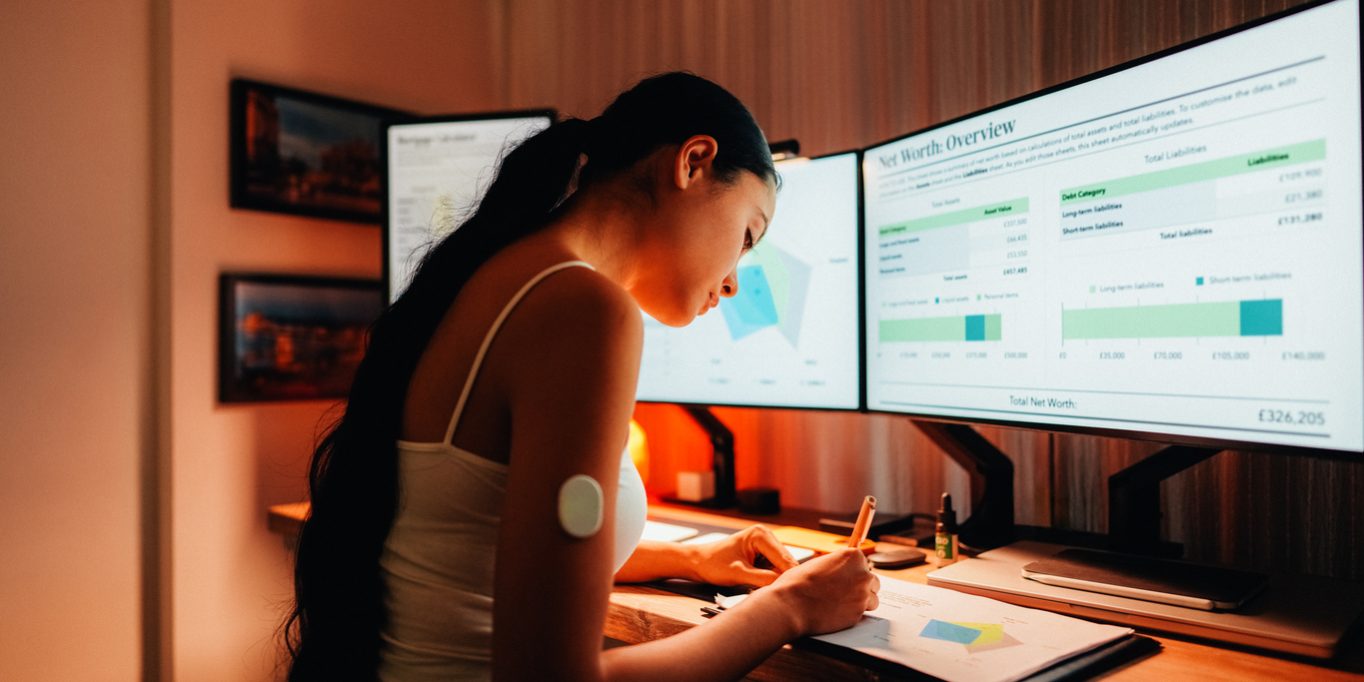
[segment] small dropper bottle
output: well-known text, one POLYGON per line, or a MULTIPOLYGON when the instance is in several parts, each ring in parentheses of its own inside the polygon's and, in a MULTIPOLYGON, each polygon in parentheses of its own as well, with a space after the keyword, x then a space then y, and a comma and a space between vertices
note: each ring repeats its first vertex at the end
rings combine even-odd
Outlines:
POLYGON ((937 517, 935 529, 935 551, 938 566, 949 566, 957 560, 958 550, 958 543, 955 512, 952 506, 952 501, 949 493, 943 492, 941 499, 940 508, 937 513, 937 517))

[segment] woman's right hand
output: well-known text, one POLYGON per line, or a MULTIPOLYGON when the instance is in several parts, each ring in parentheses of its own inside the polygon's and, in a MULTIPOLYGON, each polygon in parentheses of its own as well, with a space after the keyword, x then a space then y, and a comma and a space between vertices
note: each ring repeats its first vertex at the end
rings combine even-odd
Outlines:
POLYGON ((850 548, 814 558, 781 574, 771 586, 759 591, 771 591, 784 602, 794 622, 798 636, 815 635, 841 630, 855 625, 865 612, 878 608, 880 580, 870 571, 870 563, 861 550, 850 548))

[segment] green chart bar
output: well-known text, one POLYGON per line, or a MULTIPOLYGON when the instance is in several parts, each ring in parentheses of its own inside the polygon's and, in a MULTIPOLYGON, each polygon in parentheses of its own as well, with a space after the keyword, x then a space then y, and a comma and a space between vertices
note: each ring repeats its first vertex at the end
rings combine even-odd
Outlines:
POLYGON ((1260 336, 1283 336, 1283 303, 1280 298, 1221 302, 1076 309, 1063 310, 1062 340, 1215 337, 1260 336))
POLYGON ((879 228, 879 236, 884 238, 907 233, 952 226, 1002 217, 1007 215, 1028 213, 1029 207, 1029 199, 1025 197, 983 205, 951 212, 888 225, 879 228))
POLYGON ((1000 314, 973 315, 895 320, 881 320, 879 330, 879 338, 881 342, 920 342, 943 341, 955 342, 970 341, 999 341, 1002 337, 1002 318, 1000 314))
POLYGON ((1297 144, 1212 160, 1169 169, 1130 176, 1063 190, 1060 196, 1061 204, 1102 199, 1228 177, 1241 174, 1324 159, 1326 152, 1325 139, 1318 139, 1297 144))

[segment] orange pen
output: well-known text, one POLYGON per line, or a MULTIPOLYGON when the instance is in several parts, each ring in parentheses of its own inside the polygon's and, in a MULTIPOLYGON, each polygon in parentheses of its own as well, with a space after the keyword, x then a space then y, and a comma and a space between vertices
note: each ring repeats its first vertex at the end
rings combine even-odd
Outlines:
POLYGON ((867 495, 864 499, 848 543, 849 547, 857 548, 866 540, 875 514, 876 501, 873 496, 867 495))

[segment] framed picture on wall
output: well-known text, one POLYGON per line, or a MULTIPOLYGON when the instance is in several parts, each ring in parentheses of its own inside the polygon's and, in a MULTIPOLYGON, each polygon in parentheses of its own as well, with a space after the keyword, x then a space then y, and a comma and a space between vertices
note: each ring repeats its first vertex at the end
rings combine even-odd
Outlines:
POLYGON ((364 353, 369 327, 384 309, 382 286, 378 280, 325 278, 252 274, 221 274, 220 281, 219 348, 219 400, 226 403, 346 398, 354 373, 364 353))
POLYGON ((381 174, 380 141, 384 123, 409 118, 405 112, 330 96, 236 78, 230 83, 230 203, 231 207, 288 213, 379 225, 381 218, 381 174))

